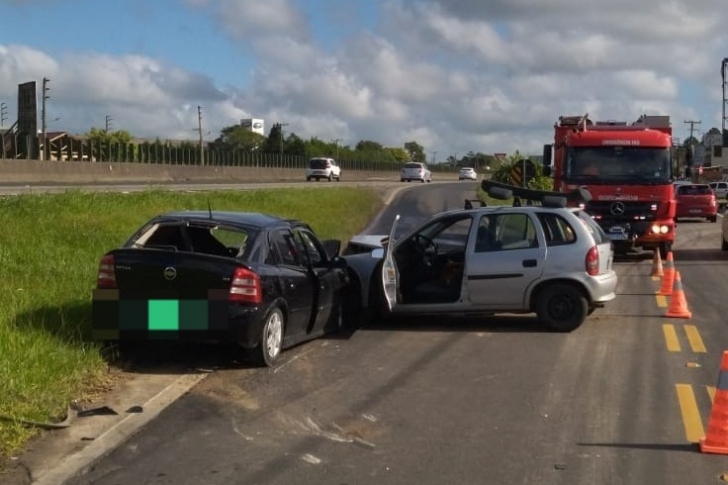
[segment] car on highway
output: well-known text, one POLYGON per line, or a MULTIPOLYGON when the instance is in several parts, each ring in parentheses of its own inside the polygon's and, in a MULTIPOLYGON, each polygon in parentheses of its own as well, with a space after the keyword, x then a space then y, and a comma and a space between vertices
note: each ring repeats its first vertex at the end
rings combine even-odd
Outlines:
POLYGON ((676 214, 675 217, 676 222, 680 218, 704 218, 711 222, 717 222, 717 217, 718 205, 716 201, 716 195, 708 184, 700 184, 692 183, 675 185, 676 214))
MULTIPOLYGON (((353 238, 349 245, 358 249, 345 257, 355 275, 354 279, 360 304, 375 311, 375 317, 401 315, 444 315, 510 313, 536 313, 539 321, 552 330, 565 332, 577 329, 594 310, 615 298, 617 275, 612 267, 614 254, 612 243, 600 226, 583 210, 565 207, 566 197, 543 196, 541 205, 488 206, 476 207, 468 202, 463 209, 451 210, 433 216, 396 238, 398 215, 388 235, 363 235, 353 238)), ((483 186, 486 193, 507 199, 512 191, 496 191, 484 181, 483 186)))
POLYGON ((306 181, 325 179, 329 181, 335 180, 340 182, 341 178, 341 168, 333 158, 311 158, 308 163, 308 167, 306 169, 306 181))
POLYGON ((96 288, 93 292, 93 329, 95 339, 107 341, 132 340, 177 340, 232 341, 245 348, 259 365, 274 366, 283 349, 344 328, 343 301, 349 279, 345 260, 338 255, 342 243, 337 240, 321 241, 306 223, 258 213, 214 211, 178 211, 158 215, 144 224, 120 247, 104 254, 100 261, 96 288))
POLYGON ((728 192, 728 182, 722 181, 715 182, 711 182, 708 184, 711 188, 715 194, 717 199, 726 199, 728 192))
POLYGON ((473 168, 471 167, 463 167, 461 168, 460 168, 458 176, 459 176, 459 180, 477 180, 477 174, 473 168))
POLYGON ((432 175, 430 170, 425 163, 417 162, 408 162, 403 167, 400 174, 400 178, 401 182, 419 181, 422 182, 431 182, 432 175))

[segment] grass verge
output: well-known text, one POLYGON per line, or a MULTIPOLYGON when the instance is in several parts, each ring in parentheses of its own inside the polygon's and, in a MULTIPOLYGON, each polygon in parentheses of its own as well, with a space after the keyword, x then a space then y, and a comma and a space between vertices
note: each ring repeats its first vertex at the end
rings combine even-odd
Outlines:
POLYGON ((344 188, 200 192, 188 193, 154 190, 132 194, 112 193, 90 193, 75 191, 52 195, 24 195, 0 198, 0 296, 0 417, 0 463, 19 450, 38 430, 24 425, 17 420, 50 421, 62 419, 70 402, 96 392, 107 384, 108 365, 101 356, 99 347, 91 341, 91 292, 95 285, 99 259, 105 252, 120 245, 142 224, 159 213, 175 210, 211 208, 215 210, 262 212, 306 221, 322 239, 339 239, 344 242, 360 231, 383 206, 379 196, 373 189, 344 188))

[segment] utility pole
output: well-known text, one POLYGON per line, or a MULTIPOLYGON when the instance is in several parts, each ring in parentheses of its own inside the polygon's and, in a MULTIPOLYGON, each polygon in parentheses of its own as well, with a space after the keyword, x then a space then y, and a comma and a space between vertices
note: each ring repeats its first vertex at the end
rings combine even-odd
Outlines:
POLYGON ((338 163, 339 157, 339 147, 338 143, 343 140, 339 138, 335 139, 332 139, 331 142, 335 144, 336 148, 336 159, 338 163))
POLYGON ((685 120, 684 123, 686 124, 690 124, 690 135, 691 139, 693 137, 693 133, 696 131, 694 127, 697 123, 697 125, 701 124, 701 120, 693 121, 695 120, 685 120))
POLYGON ((282 156, 283 150, 283 128, 284 126, 288 126, 288 123, 277 123, 277 124, 279 128, 279 154, 281 154, 282 156))
POLYGON ((433 151, 432 154, 433 152, 433 157, 432 162, 433 166, 436 162, 436 159, 437 151, 433 151))
POLYGON ((727 110, 728 104, 728 82, 726 78, 728 77, 728 56, 722 60, 721 65, 722 89, 722 131, 723 139, 722 146, 728 146, 728 114, 727 110))
POLYGON ((111 127, 111 123, 113 120, 113 119, 110 115, 106 115, 105 120, 105 130, 108 134, 109 132, 111 127))
POLYGON ((1 103, 0 104, 0 128, 4 127, 4 124, 7 119, 7 114, 8 108, 7 103, 3 102, 1 103))
POLYGON ((47 152, 48 154, 46 143, 46 100, 51 97, 46 94, 50 89, 46 86, 50 81, 48 78, 44 77, 42 81, 42 139, 43 145, 41 160, 47 160, 47 152))
POLYGON ((200 164, 204 166, 205 165, 204 154, 203 136, 202 117, 202 107, 198 105, 198 124, 199 142, 200 160, 200 164))

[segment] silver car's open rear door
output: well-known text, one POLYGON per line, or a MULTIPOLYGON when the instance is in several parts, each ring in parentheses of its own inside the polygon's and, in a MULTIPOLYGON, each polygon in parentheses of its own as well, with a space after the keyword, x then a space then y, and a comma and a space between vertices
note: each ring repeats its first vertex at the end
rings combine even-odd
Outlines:
POLYGON ((382 267, 382 279, 384 293, 390 312, 396 304, 398 276, 396 265, 393 255, 393 247, 395 243, 395 234, 400 216, 397 214, 393 222, 388 241, 384 248, 383 262, 382 267))

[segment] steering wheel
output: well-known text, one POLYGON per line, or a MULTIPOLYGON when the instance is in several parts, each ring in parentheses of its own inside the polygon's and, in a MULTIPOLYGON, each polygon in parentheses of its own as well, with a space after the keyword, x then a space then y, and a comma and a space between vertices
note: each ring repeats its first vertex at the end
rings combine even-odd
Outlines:
POLYGON ((425 266, 429 267, 434 264, 438 251, 438 246, 433 240, 428 237, 421 234, 416 234, 413 238, 413 246, 415 250, 425 266))

